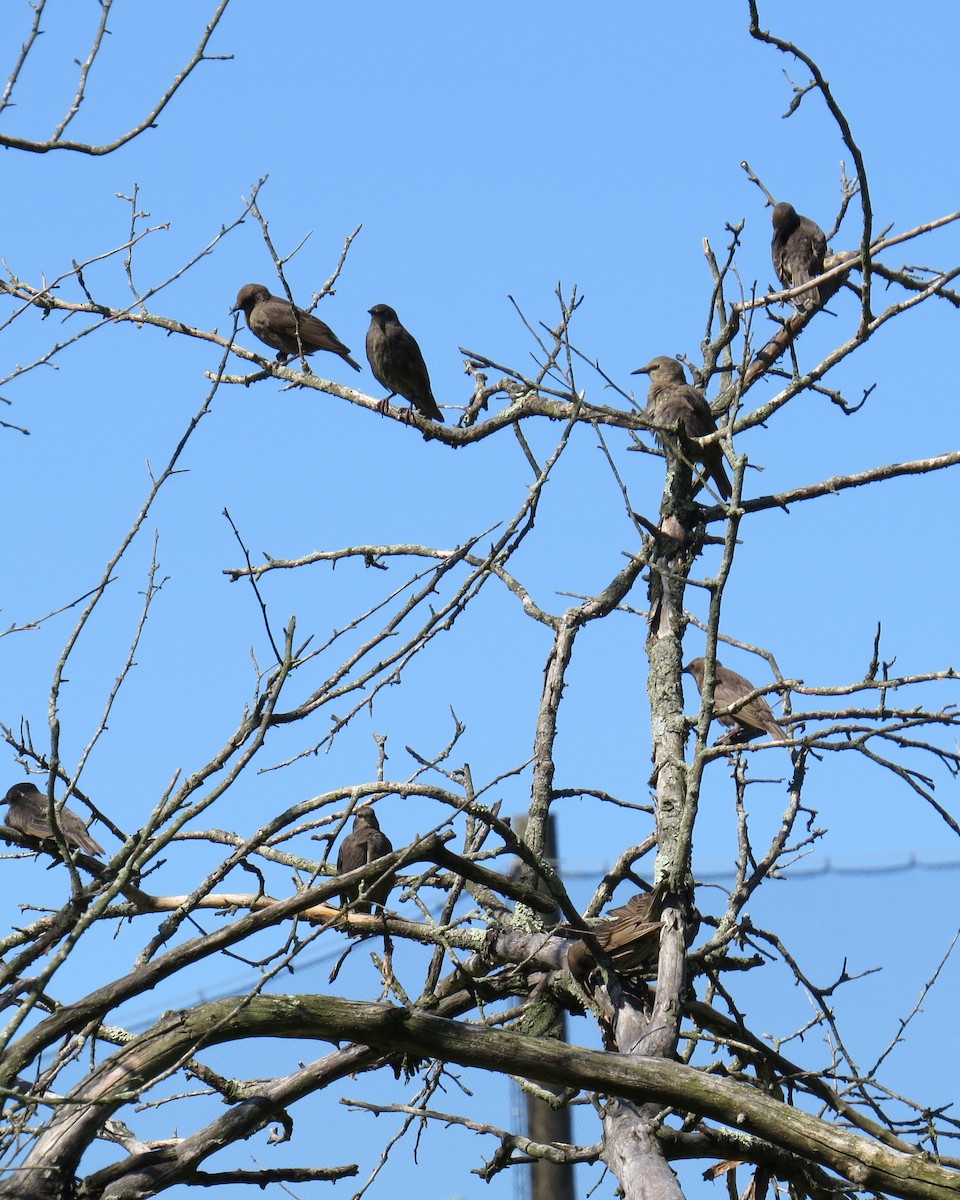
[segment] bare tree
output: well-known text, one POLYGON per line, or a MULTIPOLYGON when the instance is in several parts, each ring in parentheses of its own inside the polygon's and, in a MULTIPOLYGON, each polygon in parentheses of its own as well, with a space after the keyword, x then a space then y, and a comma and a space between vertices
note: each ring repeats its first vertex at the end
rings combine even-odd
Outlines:
MULTIPOLYGON (((830 386, 829 374, 894 318, 932 303, 960 307, 956 266, 890 267, 882 255, 960 217, 945 213, 894 237, 875 231, 867 164, 818 65, 799 48, 763 30, 751 1, 750 35, 803 65, 791 108, 819 99, 833 116, 853 164, 828 241, 846 247, 826 258, 817 303, 783 317, 779 304, 804 288, 746 296, 737 278, 738 226, 722 254, 705 244, 711 278, 702 361, 691 369, 719 427, 704 437, 658 421, 573 341, 579 295, 558 289, 555 323, 527 322, 538 369, 522 370, 462 347, 473 396, 443 425, 310 371, 303 360, 284 363, 152 308, 155 298, 250 219, 258 222, 289 300, 284 257, 273 246, 258 184, 242 211, 166 277, 141 282, 137 248, 152 235, 132 195, 130 238, 50 281, 31 278, 31 264, 7 262, 2 332, 44 315, 70 318, 69 335, 3 375, 11 386, 111 325, 215 347, 206 392, 95 583, 73 602, 80 613, 54 667, 45 734, 17 714, 3 715, 2 739, 46 795, 48 838, 4 829, 12 846, 50 858, 66 899, 11 926, 0 940, 0 994, 7 1017, 0 1060, 0 1196, 142 1198, 172 1187, 313 1182, 358 1174, 354 1160, 318 1165, 288 1111, 298 1100, 332 1104, 349 1075, 401 1076, 412 1094, 402 1103, 353 1101, 369 1111, 402 1115, 401 1135, 434 1123, 457 1124, 498 1139, 483 1178, 535 1161, 606 1164, 626 1198, 681 1196, 672 1162, 699 1157, 714 1177, 747 1172, 753 1198, 783 1180, 797 1197, 858 1190, 912 1198, 954 1195, 960 1161, 940 1153, 957 1122, 917 1100, 895 1099, 849 1053, 826 990, 808 979, 782 934, 753 925, 746 908, 754 894, 823 836, 810 819, 809 765, 852 754, 896 778, 910 802, 930 806, 955 834, 960 828, 935 793, 936 778, 958 773, 956 679, 952 668, 897 674, 883 657, 879 632, 863 676, 820 686, 782 676, 774 651, 734 639, 720 614, 754 515, 958 466, 960 451, 868 468, 759 496, 739 439, 814 395, 828 396, 853 421, 861 407, 830 386), (148 523, 215 399, 272 379, 352 405, 421 433, 436 456, 493 438, 516 438, 525 468, 526 497, 496 529, 465 527, 459 545, 361 544, 256 560, 236 524, 237 559, 222 574, 254 597, 262 647, 242 713, 204 762, 173 778, 138 829, 99 806, 82 779, 132 677, 164 581, 154 547, 131 644, 86 746, 74 753, 61 722, 66 683, 121 564, 148 535, 148 523), (429 755, 409 747, 413 768, 394 777, 385 733, 369 773, 268 811, 252 835, 204 824, 216 803, 256 777, 327 750, 415 666, 450 652, 443 637, 476 610, 491 592, 548 643, 529 759, 480 781, 460 749, 465 727, 455 715, 448 743, 429 755), (586 784, 576 792, 594 811, 629 810, 637 831, 581 911, 544 850, 550 807, 570 794, 556 780, 565 687, 587 631, 622 615, 626 655, 645 621, 653 775, 639 752, 632 800, 586 784), (637 541, 594 592, 551 609, 527 578, 522 551, 536 542, 542 498, 577 429, 595 432, 637 541), (551 1103, 593 1106, 597 1137, 588 1145, 537 1144, 522 1132, 460 1112, 447 1087, 455 1064, 518 1078, 551 1103), (737 1002, 738 979, 771 956, 787 964, 835 1046, 835 1060, 811 1070, 747 1025, 737 1002), (740 838, 735 881, 718 909, 696 889, 692 856, 701 790, 728 763, 740 838), (383 588, 320 641, 287 616, 283 586, 324 566, 364 567, 383 588), (361 808, 374 805, 388 834, 391 804, 418 801, 433 818, 415 839, 337 876, 335 848, 361 808), (250 989, 169 1012, 141 1033, 129 1029, 124 1007, 169 983, 220 974, 224 961, 245 963, 259 978, 250 989), (255 1039, 294 1039, 335 1047, 269 1079, 225 1075, 211 1051, 255 1039), (788 806, 772 838, 758 843, 745 802, 767 755, 790 755, 788 806), (270 1125, 300 1149, 303 1166, 210 1171, 206 1160, 270 1125), (824 320, 823 305, 855 294, 855 331, 801 371, 797 361, 808 325, 824 320), (709 736, 715 715, 731 718, 761 695, 783 710, 774 723, 787 740, 709 736), (757 654, 756 687, 725 708, 715 704, 716 662, 728 645, 757 654), (625 450, 659 456, 666 474, 657 514, 627 481, 625 450), (691 623, 706 635, 700 712, 686 718, 681 681, 691 623), (96 822, 110 861, 100 862, 64 836, 63 804, 96 822), (330 944, 343 952, 324 994, 304 991, 293 971, 330 944), (375 969, 357 967, 375 1000, 348 999, 337 986, 338 972, 373 945, 375 969), (582 1016, 602 1038, 603 1050, 550 1038, 561 1012, 582 1016), (708 445, 720 445, 733 485, 729 503, 716 496, 699 468, 708 445), (156 1140, 138 1129, 140 1107, 175 1106, 177 1136, 156 1140), (120 259, 133 300, 102 291, 93 266, 120 259), (526 790, 524 837, 518 838, 502 802, 508 782, 526 790), (124 970, 97 954, 106 928, 123 944, 124 970), (393 886, 384 913, 364 911, 363 895, 393 886), (616 391, 618 403, 597 403, 582 376, 616 391), (168 863, 184 863, 185 891, 167 890, 168 863), (557 421, 546 455, 527 434, 557 421), (98 1140, 115 1148, 109 1163, 90 1164, 98 1140), (62 980, 83 959, 83 988, 62 980), (396 915, 401 894, 420 918, 396 915), (708 597, 702 619, 690 593, 708 597)), ((144 132, 199 63, 228 2, 221 2, 189 63, 144 120, 100 146, 64 140, 103 40, 108 2, 70 109, 47 140, 0 138, 11 149, 105 154, 144 132)), ((44 12, 42 0, 0 106, 1 112, 26 66, 44 12)), ((348 263, 353 231, 317 299, 331 292, 348 263)), ((192 720, 205 700, 185 687, 182 718, 192 720)))

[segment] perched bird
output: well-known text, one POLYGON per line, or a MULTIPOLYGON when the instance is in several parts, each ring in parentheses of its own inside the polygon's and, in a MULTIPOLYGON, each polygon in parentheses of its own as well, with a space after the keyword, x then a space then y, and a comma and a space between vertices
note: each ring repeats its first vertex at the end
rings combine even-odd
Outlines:
MULTIPOLYGON (((42 840, 50 840, 55 836, 48 817, 46 796, 31 782, 20 782, 10 788, 2 802, 9 805, 6 822, 12 828, 25 835, 42 840)), ((82 819, 64 806, 58 813, 59 824, 64 839, 69 846, 95 856, 103 855, 104 849, 90 836, 82 819)))
MULTIPOLYGON (((647 374, 651 379, 645 416, 651 421, 672 430, 679 422, 688 437, 702 437, 717 431, 717 425, 706 399, 698 389, 687 383, 682 364, 670 356, 659 356, 632 374, 647 374)), ((723 454, 717 441, 702 448, 684 440, 684 447, 692 460, 702 462, 724 500, 731 497, 731 487, 723 465, 723 454)))
POLYGON ((276 360, 283 365, 290 356, 310 355, 319 350, 334 352, 358 372, 362 368, 350 356, 349 350, 323 321, 293 305, 287 299, 273 296, 263 284, 249 283, 241 288, 231 312, 243 311, 250 331, 264 343, 277 351, 276 360))
MULTIPOLYGON (((356 810, 353 831, 344 839, 339 851, 337 865, 338 875, 350 872, 391 852, 393 848, 391 842, 380 829, 378 820, 372 807, 365 805, 356 810)), ((352 905, 351 912, 370 913, 372 904, 382 908, 395 879, 391 871, 382 879, 375 878, 368 881, 363 892, 363 901, 355 904, 360 894, 360 885, 341 891, 341 907, 352 905)))
MULTIPOLYGON (((777 722, 769 705, 763 696, 756 696, 733 714, 723 715, 718 714, 717 719, 723 724, 731 727, 732 731, 721 740, 726 744, 735 744, 744 742, 765 734, 775 741, 786 741, 790 738, 777 722)), ((714 705, 717 710, 728 707, 755 690, 755 686, 743 676, 723 666, 718 660, 715 665, 714 705)), ((684 673, 690 674, 695 680, 698 690, 702 692, 705 660, 701 657, 693 660, 683 668, 684 673)))
POLYGON ((661 882, 651 892, 635 894, 624 906, 611 910, 607 917, 590 926, 590 939, 584 938, 573 943, 567 954, 568 967, 577 978, 583 980, 596 965, 596 958, 590 942, 595 942, 606 955, 619 974, 628 975, 649 967, 656 962, 660 943, 661 913, 666 893, 665 883, 661 882))
POLYGON ((397 394, 410 401, 423 416, 439 422, 445 421, 433 395, 427 369, 418 343, 399 321, 395 310, 386 304, 376 304, 368 311, 372 318, 366 337, 366 355, 374 376, 390 393, 384 403, 397 394))
MULTIPOLYGON (((773 229, 772 252, 773 265, 778 277, 785 288, 797 287, 823 273, 827 246, 824 232, 814 221, 798 214, 791 204, 782 202, 775 205, 772 216, 773 229)), ((821 305, 820 287, 814 286, 793 298, 792 302, 800 311, 810 311, 821 305)))

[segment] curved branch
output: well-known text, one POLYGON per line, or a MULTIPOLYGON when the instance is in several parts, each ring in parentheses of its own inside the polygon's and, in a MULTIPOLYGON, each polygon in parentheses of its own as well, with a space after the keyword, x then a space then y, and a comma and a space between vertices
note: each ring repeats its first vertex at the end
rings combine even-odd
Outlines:
POLYGON ((639 1105, 654 1102, 706 1117, 770 1141, 840 1174, 853 1184, 910 1200, 954 1200, 960 1187, 960 1173, 929 1161, 926 1155, 905 1153, 834 1125, 739 1082, 709 1074, 667 1059, 589 1050, 555 1041, 461 1023, 405 1007, 349 1001, 314 995, 234 997, 168 1015, 95 1069, 73 1093, 35 1144, 21 1170, 0 1184, 0 1196, 23 1196, 24 1179, 56 1164, 60 1170, 73 1170, 105 1119, 162 1073, 203 1047, 251 1037, 303 1038, 361 1043, 383 1054, 437 1058, 504 1074, 519 1074, 550 1083, 590 1089, 639 1105))

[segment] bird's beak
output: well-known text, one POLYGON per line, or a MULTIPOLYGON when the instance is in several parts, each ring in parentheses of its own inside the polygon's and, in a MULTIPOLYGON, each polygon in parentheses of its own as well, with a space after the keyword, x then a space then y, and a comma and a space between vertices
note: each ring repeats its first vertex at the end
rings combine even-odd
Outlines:
POLYGON ((642 368, 638 368, 630 373, 634 375, 643 374, 649 374, 650 370, 649 366, 642 368))

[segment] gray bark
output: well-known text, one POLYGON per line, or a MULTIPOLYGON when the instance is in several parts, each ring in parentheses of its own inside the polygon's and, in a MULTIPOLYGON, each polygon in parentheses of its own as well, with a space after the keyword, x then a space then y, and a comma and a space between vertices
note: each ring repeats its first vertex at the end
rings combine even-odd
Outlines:
MULTIPOLYGON (((135 1039, 95 1069, 72 1094, 33 1146, 21 1169, 0 1181, 0 1196, 52 1200, 61 1194, 50 1165, 55 1162, 61 1178, 75 1174, 81 1156, 106 1120, 148 1081, 200 1047, 246 1038, 268 1036, 360 1041, 378 1054, 425 1056, 507 1074, 520 1074, 594 1091, 623 1100, 623 1128, 612 1127, 615 1139, 612 1152, 622 1166, 631 1151, 645 1150, 642 1169, 653 1186, 666 1186, 668 1168, 649 1138, 650 1106, 670 1106, 706 1117, 765 1140, 839 1174, 855 1186, 913 1200, 954 1200, 960 1189, 960 1173, 933 1162, 921 1154, 907 1154, 836 1126, 743 1084, 661 1058, 588 1050, 556 1042, 457 1022, 408 1008, 303 995, 286 997, 258 996, 217 1001, 186 1012, 168 1014, 149 1032, 135 1039)), ((256 1128, 273 1114, 270 1105, 253 1096, 238 1108, 254 1110, 256 1128)), ((196 1158, 215 1152, 220 1146, 205 1138, 196 1158)), ((133 1196, 118 1183, 108 1194, 115 1198, 133 1196)), ((111 1169, 120 1178, 123 1165, 111 1169)))

